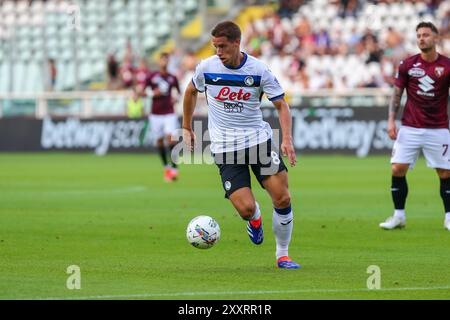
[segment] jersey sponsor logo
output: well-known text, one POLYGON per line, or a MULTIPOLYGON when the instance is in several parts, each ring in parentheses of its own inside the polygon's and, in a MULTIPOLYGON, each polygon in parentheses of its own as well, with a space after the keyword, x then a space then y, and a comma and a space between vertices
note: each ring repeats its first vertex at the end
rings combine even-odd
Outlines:
POLYGON ((152 83, 157 86, 160 92, 160 94, 165 96, 169 95, 169 92, 171 83, 170 83, 165 79, 159 76, 157 76, 153 79, 152 83))
POLYGON ((217 82, 221 79, 223 78, 220 77, 219 77, 212 79, 213 82, 217 82))
POLYGON ((438 78, 442 76, 444 72, 444 67, 435 67, 434 74, 435 72, 435 74, 438 78))
POLYGON ((419 63, 417 63, 413 64, 413 67, 417 67, 421 65, 420 61, 419 63))
POLYGON ((427 75, 417 80, 420 82, 419 87, 423 91, 418 90, 417 93, 419 95, 431 97, 433 97, 436 95, 433 93, 428 92, 434 89, 433 83, 434 85, 435 81, 427 75))
POLYGON ((246 93, 245 94, 242 88, 237 92, 232 91, 229 87, 222 87, 218 94, 214 97, 215 99, 223 102, 227 100, 233 101, 238 100, 236 101, 240 101, 242 100, 247 101, 250 99, 251 95, 252 94, 248 92, 246 93))
POLYGON ((420 68, 413 68, 409 70, 408 73, 410 76, 419 78, 420 77, 424 76, 425 74, 425 70, 424 70, 420 68))
POLYGON ((242 113, 244 106, 242 102, 238 102, 232 103, 228 102, 224 102, 224 108, 225 112, 230 113, 242 113))

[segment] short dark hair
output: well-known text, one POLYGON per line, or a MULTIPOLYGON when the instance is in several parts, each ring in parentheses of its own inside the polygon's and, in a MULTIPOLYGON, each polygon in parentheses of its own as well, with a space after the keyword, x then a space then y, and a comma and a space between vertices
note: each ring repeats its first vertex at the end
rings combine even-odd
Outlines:
POLYGON ((435 34, 439 34, 438 30, 435 25, 431 22, 427 22, 423 21, 419 23, 416 28, 416 32, 421 28, 430 28, 435 34))
POLYGON ((233 41, 241 38, 241 31, 238 25, 235 23, 231 21, 225 21, 216 25, 210 34, 214 37, 226 37, 229 41, 233 41))

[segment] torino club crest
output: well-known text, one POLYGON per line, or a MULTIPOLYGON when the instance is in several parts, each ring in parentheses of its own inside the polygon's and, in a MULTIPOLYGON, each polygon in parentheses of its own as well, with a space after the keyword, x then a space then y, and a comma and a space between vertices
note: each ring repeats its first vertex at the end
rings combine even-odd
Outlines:
POLYGON ((444 67, 435 67, 435 74, 438 78, 442 76, 444 72, 444 67))

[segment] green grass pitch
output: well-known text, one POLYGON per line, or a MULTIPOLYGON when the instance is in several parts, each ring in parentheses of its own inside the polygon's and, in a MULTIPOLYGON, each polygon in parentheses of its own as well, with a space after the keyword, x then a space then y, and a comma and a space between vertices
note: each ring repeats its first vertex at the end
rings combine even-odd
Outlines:
POLYGON ((253 181, 253 190, 262 209, 265 240, 261 246, 254 246, 248 238, 243 222, 224 198, 217 169, 214 165, 187 165, 180 167, 180 181, 171 184, 163 183, 161 163, 155 155, 108 155, 102 158, 91 154, 63 154, 59 153, 31 154, 0 154, 0 299, 45 299, 50 298, 73 299, 393 299, 450 299, 450 233, 443 228, 443 207, 439 194, 439 181, 435 173, 421 159, 408 177, 407 227, 403 230, 383 231, 377 225, 392 213, 390 190, 390 168, 388 155, 361 159, 341 156, 300 156, 298 166, 290 169, 289 177, 295 220, 290 256, 303 265, 301 270, 280 270, 275 267, 275 243, 271 228, 272 207, 269 196, 253 181), (185 229, 190 219, 201 214, 211 215, 219 222, 222 234, 220 242, 208 250, 200 250, 188 245, 185 236, 185 229), (67 268, 72 265, 80 266, 81 290, 70 290, 66 288, 67 268), (367 290, 367 267, 377 265, 381 272, 381 290, 367 290))

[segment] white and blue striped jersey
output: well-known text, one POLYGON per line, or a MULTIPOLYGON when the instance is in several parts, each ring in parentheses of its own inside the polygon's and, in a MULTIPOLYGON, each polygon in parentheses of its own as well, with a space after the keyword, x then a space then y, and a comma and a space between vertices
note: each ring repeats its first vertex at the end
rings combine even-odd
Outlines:
POLYGON ((195 71, 192 81, 196 89, 200 92, 205 92, 208 105, 208 126, 211 142, 211 153, 218 153, 235 151, 251 147, 264 142, 272 137, 272 130, 269 124, 263 120, 262 113, 260 108, 262 96, 266 94, 269 100, 274 101, 284 97, 284 92, 276 78, 265 64, 254 57, 244 53, 244 58, 241 64, 235 68, 223 65, 218 56, 213 56, 200 62, 195 71))

